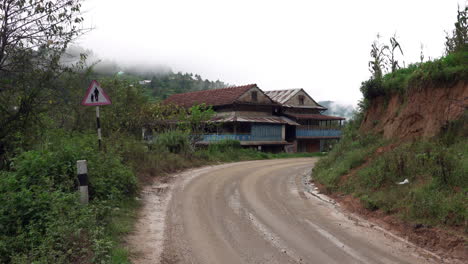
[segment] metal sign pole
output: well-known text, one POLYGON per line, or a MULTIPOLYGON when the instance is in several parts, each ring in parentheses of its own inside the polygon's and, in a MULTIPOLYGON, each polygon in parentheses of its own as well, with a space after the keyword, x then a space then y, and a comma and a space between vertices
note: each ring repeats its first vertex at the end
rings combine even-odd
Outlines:
POLYGON ((102 139, 100 123, 100 115, 99 106, 96 106, 96 117, 97 127, 98 141, 98 145, 100 151, 102 147, 102 139))
POLYGON ((98 146, 100 151, 102 148, 102 140, 100 120, 100 111, 99 106, 104 105, 108 105, 112 104, 112 103, 108 95, 104 91, 96 80, 93 80, 87 89, 86 94, 81 103, 82 105, 89 106, 96 106, 96 120, 98 139, 98 146))

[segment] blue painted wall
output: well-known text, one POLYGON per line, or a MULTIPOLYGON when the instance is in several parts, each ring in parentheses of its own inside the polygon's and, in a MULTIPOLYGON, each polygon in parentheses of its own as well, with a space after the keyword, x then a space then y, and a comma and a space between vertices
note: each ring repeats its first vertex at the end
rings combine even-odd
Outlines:
POLYGON ((342 131, 340 130, 305 130, 297 129, 296 132, 296 137, 341 137, 342 133, 342 131))
POLYGON ((281 141, 282 139, 282 125, 277 125, 257 124, 253 124, 252 126, 251 133, 253 142, 254 141, 281 141))
POLYGON ((251 131, 252 132, 248 135, 220 134, 216 135, 203 135, 203 141, 216 141, 229 139, 233 140, 246 141, 282 141, 282 125, 257 124, 252 124, 251 131))

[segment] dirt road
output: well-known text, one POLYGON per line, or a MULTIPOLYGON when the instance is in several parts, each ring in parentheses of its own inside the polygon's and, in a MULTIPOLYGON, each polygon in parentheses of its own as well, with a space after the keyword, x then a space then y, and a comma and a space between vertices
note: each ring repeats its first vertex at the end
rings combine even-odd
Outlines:
POLYGON ((243 162, 209 167, 189 171, 175 178, 164 196, 160 195, 162 187, 154 186, 146 191, 143 215, 137 226, 137 230, 130 240, 138 249, 133 263, 198 263, 202 264, 277 263, 281 264, 290 263, 431 263, 423 257, 424 252, 376 228, 363 220, 358 220, 341 211, 340 207, 325 198, 308 192, 304 180, 317 160, 309 158, 294 159, 243 162))

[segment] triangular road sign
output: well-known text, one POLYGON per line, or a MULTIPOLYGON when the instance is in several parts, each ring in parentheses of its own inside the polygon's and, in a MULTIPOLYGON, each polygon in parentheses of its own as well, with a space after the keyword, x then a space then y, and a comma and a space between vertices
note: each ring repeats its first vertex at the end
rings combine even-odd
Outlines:
POLYGON ((96 80, 93 80, 88 88, 86 92, 86 94, 81 103, 82 105, 91 106, 110 105, 111 101, 109 97, 104 91, 96 80))

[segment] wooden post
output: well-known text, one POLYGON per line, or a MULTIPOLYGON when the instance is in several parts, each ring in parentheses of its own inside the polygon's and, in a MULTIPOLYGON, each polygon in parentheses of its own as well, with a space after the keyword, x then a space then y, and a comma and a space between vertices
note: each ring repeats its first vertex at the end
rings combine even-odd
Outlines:
POLYGON ((99 150, 101 150, 102 144, 101 126, 100 125, 100 113, 99 106, 96 106, 96 118, 97 126, 98 142, 98 146, 99 150))
POLYGON ((88 185, 88 178, 87 161, 85 160, 78 160, 77 163, 77 171, 79 183, 80 201, 81 204, 88 204, 89 200, 88 185))

